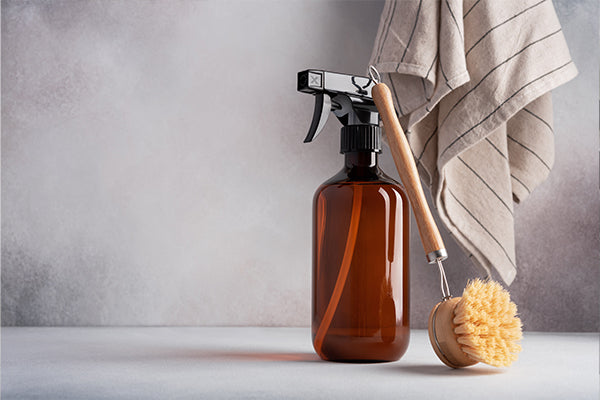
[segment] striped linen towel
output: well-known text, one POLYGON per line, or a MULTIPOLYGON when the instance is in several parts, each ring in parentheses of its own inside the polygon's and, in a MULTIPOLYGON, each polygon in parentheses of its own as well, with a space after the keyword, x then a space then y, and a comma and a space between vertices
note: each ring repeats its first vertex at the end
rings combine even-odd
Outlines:
POLYGON ((577 70, 572 61, 551 0, 388 0, 384 7, 370 63, 376 67, 392 91, 397 111, 404 126, 422 178, 429 184, 440 218, 459 244, 477 265, 489 276, 493 267, 508 285, 516 276, 513 203, 522 201, 547 177, 554 160, 551 90, 576 76, 577 70))

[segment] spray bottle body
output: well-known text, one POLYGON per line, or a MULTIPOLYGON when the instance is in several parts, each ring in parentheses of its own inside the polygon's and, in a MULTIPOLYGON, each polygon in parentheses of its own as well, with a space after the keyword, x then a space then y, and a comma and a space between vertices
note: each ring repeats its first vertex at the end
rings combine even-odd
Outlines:
POLYGON ((313 244, 312 331, 314 348, 322 359, 334 361, 372 362, 397 360, 405 353, 409 339, 409 223, 410 219, 408 199, 403 188, 378 168, 378 151, 366 150, 345 152, 345 166, 340 172, 320 186, 314 195, 313 212, 313 244))
POLYGON ((322 130, 330 114, 334 114, 342 125, 340 152, 345 156, 345 166, 340 172, 322 185, 315 193, 313 207, 313 270, 312 323, 313 345, 320 357, 326 360, 363 362, 394 361, 400 358, 407 349, 409 337, 409 203, 403 188, 380 170, 377 163, 381 147, 380 117, 371 92, 375 82, 370 78, 315 69, 298 72, 297 91, 316 96, 312 121, 304 142, 312 142, 322 130))

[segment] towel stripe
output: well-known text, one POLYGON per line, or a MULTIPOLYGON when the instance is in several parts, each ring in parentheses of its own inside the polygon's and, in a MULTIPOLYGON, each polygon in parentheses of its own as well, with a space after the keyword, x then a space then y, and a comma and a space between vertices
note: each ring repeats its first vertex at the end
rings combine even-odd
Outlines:
POLYGON ((509 135, 507 135, 507 138, 511 140, 515 143, 522 147, 533 155, 549 170, 552 168, 536 153, 531 149, 515 139, 509 135))
POLYGON ((504 159, 508 159, 507 156, 490 141, 489 138, 486 137, 485 139, 504 159))
POLYGON ((390 81, 394 95, 394 97, 396 100, 396 105, 397 103, 399 113, 401 116, 404 115, 404 114, 401 107, 394 83, 392 78, 390 75, 390 81))
MULTIPOLYGON (((504 154, 502 153, 500 149, 498 149, 486 136, 486 140, 497 152, 499 154, 505 159, 508 160, 508 157, 504 154)), ((525 188, 530 195, 531 191, 528 187, 527 185, 526 185, 518 178, 513 174, 511 172, 511 177, 513 178, 525 188)))
POLYGON ((517 181, 519 183, 526 189, 529 194, 531 194, 531 190, 519 179, 515 176, 516 175, 511 174, 511 177, 517 181))
POLYGON ((464 39, 464 37, 459 25, 453 12, 448 2, 448 0, 445 1, 445 2, 453 20, 458 31, 460 36, 464 39))
POLYGON ((485 185, 496 197, 504 206, 509 212, 513 216, 513 212, 510 208, 505 202, 497 193, 480 175, 467 163, 460 156, 456 157, 478 178, 482 181, 485 185))
POLYGON ((435 135, 437 132, 437 126, 436 128, 426 141, 420 154, 418 158, 419 163, 425 151, 427 146, 430 141, 435 135))
POLYGON ((466 52, 465 56, 468 56, 471 51, 486 37, 494 30, 516 18, 526 12, 530 10, 547 1, 548 0, 543 0, 533 5, 514 15, 506 20, 491 28, 472 45, 470 49, 466 52))
POLYGON ((480 225, 488 234, 498 245, 502 250, 511 264, 512 266, 516 268, 515 264, 508 253, 503 246, 489 230, 483 225, 479 219, 475 217, 472 213, 455 195, 449 188, 448 191, 461 207, 480 225))
POLYGON ((451 108, 443 119, 439 125, 441 126, 445 123, 449 116, 454 110, 462 100, 463 100, 471 93, 475 90, 495 71, 503 65, 510 61, 519 55, 532 46, 543 41, 548 38, 562 31, 559 28, 558 30, 547 35, 530 43, 508 58, 498 64, 493 68, 485 75, 484 75, 480 81, 476 84, 459 99, 451 108))
POLYGON ((439 63, 440 69, 442 73, 443 77, 445 81, 446 86, 451 90, 453 90, 453 88, 449 85, 447 76, 446 75, 444 71, 441 59, 441 57, 440 56, 440 61, 439 63))
MULTIPOLYGON (((486 136, 486 140, 497 152, 497 153, 505 159, 508 160, 507 156, 502 153, 486 136)), ((531 191, 520 179, 519 179, 513 174, 511 172, 511 177, 513 178, 525 188, 530 195, 531 191)))
MULTIPOLYGON (((378 31, 377 37, 376 38, 376 42, 374 43, 374 47, 376 51, 373 56, 374 56, 374 60, 379 57, 382 49, 381 50, 383 43, 383 35, 384 37, 383 31, 378 31)), ((386 21, 388 17, 390 10, 392 6, 392 2, 390 1, 386 1, 384 5, 384 8, 381 15, 381 18, 385 18, 386 21)), ((382 24, 382 22, 379 23, 382 24)))
MULTIPOLYGON (((431 98, 427 96, 426 88, 425 84, 425 80, 427 80, 432 69, 438 57, 438 56, 437 52, 436 55, 433 60, 429 68, 425 77, 423 78, 422 79, 423 88, 424 92, 424 96, 428 103, 431 99, 431 98)), ((427 112, 430 112, 430 110, 426 107, 427 112)))
POLYGON ((463 16, 463 19, 467 17, 471 12, 477 4, 479 4, 481 0, 477 0, 471 7, 463 16))
POLYGON ((401 62, 403 62, 406 55, 408 49, 411 43, 416 27, 418 22, 421 9, 422 1, 423 0, 420 0, 417 11, 415 19, 411 33, 408 41, 403 54, 401 58, 401 62))
POLYGON ((552 133, 553 135, 554 133, 554 131, 551 125, 546 121, 536 114, 532 112, 526 108, 523 109, 523 110, 531 115, 536 118, 548 127, 552 133))
POLYGON ((438 59, 439 53, 436 53, 436 55, 433 60, 429 68, 425 77, 425 79, 428 79, 430 73, 437 59, 438 59))
POLYGON ((390 28, 392 20, 393 20, 394 12, 397 3, 395 0, 393 3, 392 1, 392 6, 391 10, 389 14, 389 19, 387 23, 386 21, 386 30, 378 52, 377 62, 380 62, 381 57, 384 45, 385 45, 390 28))
POLYGON ((543 78, 565 67, 574 61, 570 60, 568 62, 536 78, 524 85, 503 102, 495 109, 478 123, 473 126, 469 129, 460 135, 455 139, 440 153, 440 158, 446 152, 463 137, 483 123, 499 110, 503 106, 515 96, 523 90, 530 85, 543 78))

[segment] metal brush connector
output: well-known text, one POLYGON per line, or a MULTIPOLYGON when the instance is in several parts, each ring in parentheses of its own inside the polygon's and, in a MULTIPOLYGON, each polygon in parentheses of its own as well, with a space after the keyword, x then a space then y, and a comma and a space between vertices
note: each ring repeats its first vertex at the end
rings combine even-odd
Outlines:
POLYGON ((437 262, 438 260, 441 261, 445 260, 448 256, 446 249, 441 248, 443 249, 436 250, 431 252, 426 255, 428 263, 433 264, 437 262))

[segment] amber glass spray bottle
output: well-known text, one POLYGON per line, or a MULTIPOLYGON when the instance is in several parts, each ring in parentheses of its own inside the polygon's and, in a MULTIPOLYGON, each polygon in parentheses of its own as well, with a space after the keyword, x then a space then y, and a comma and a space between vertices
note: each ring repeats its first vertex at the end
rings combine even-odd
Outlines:
POLYGON ((321 185, 314 195, 313 214, 312 333, 314 349, 324 360, 356 362, 396 361, 403 355, 408 345, 409 335, 409 203, 403 188, 380 170, 378 160, 381 149, 381 131, 378 114, 371 97, 372 81, 368 78, 315 70, 309 70, 298 73, 298 91, 316 95, 315 114, 305 143, 312 141, 322 128, 330 112, 334 113, 343 124, 341 132, 341 152, 344 156, 344 165, 341 171, 321 185))

